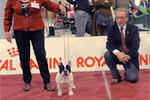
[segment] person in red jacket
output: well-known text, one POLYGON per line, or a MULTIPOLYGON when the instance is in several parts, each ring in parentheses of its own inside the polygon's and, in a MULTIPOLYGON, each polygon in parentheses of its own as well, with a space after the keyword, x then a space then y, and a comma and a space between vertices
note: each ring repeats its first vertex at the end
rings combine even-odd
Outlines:
POLYGON ((30 41, 31 41, 39 67, 42 78, 44 83, 44 89, 45 89, 49 91, 55 91, 50 82, 50 77, 47 60, 46 59, 46 55, 44 43, 44 25, 41 14, 41 8, 42 6, 46 8, 48 10, 57 13, 60 11, 63 14, 67 13, 66 12, 65 8, 62 6, 58 4, 54 3, 49 0, 7 0, 5 11, 4 20, 4 28, 5 34, 7 41, 11 43, 11 36, 9 32, 12 25, 12 19, 14 19, 13 28, 14 31, 14 35, 19 52, 20 59, 23 72, 23 79, 25 84, 24 87, 24 91, 29 91, 31 87, 31 83, 32 77, 30 69, 30 41))

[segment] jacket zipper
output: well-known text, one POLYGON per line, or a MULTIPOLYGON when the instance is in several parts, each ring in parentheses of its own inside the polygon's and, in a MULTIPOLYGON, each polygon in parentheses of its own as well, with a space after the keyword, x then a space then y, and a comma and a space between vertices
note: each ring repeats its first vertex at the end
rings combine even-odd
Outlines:
POLYGON ((28 14, 25 14, 26 18, 27 27, 27 31, 29 31, 29 21, 28 23, 29 19, 28 14))

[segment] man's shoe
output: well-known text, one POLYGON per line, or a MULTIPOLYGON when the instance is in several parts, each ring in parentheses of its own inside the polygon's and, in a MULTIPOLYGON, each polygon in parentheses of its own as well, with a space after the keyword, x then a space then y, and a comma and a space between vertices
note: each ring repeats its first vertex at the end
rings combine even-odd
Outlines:
POLYGON ((46 84, 44 85, 44 89, 48 91, 54 92, 55 90, 49 82, 48 84, 46 84))
POLYGON ((25 83, 24 85, 24 89, 22 90, 26 91, 29 91, 31 87, 31 84, 29 83, 25 83))
POLYGON ((121 78, 115 78, 117 79, 113 79, 111 82, 111 86, 112 85, 116 84, 122 81, 121 78))

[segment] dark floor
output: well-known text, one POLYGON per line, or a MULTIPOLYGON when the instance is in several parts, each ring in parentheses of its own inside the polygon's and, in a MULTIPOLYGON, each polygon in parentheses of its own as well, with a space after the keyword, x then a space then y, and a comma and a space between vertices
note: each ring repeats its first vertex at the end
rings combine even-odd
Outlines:
MULTIPOLYGON (((42 78, 41 80, 40 74, 34 74, 32 78, 32 86, 30 91, 28 92, 24 92, 23 90, 23 86, 22 75, 1 75, 0 78, 0 100, 109 100, 106 91, 103 77, 101 72, 74 72, 74 82, 76 86, 76 88, 74 91, 74 95, 72 96, 68 96, 68 91, 67 86, 63 86, 63 96, 59 97, 57 95, 57 91, 55 92, 49 92, 44 90, 43 87, 42 78)), ((116 85, 110 85, 111 77, 111 75, 109 71, 106 71, 106 75, 108 80, 109 86, 111 92, 112 100, 150 100, 150 70, 140 70, 140 75, 139 73, 140 78, 139 82, 135 83, 129 83, 125 81, 123 81, 120 83, 116 85)), ((52 73, 51 76, 51 78, 53 85, 57 85, 55 83, 55 77, 56 73, 52 73)), ((122 70, 121 72, 122 78, 124 78, 124 74, 122 70)))

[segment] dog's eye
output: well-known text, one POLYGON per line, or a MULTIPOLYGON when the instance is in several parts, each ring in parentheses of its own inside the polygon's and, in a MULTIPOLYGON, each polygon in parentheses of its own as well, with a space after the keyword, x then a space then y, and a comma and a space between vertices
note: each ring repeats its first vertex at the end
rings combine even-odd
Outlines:
POLYGON ((69 73, 71 72, 71 67, 68 65, 66 65, 66 69, 70 72, 69 73))
POLYGON ((60 71, 61 70, 64 70, 64 65, 61 63, 59 66, 60 71))
POLYGON ((60 75, 62 72, 62 70, 59 70, 60 75))

